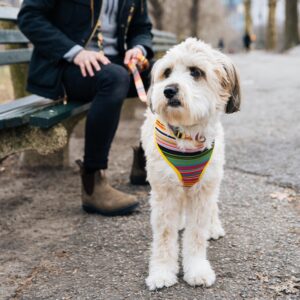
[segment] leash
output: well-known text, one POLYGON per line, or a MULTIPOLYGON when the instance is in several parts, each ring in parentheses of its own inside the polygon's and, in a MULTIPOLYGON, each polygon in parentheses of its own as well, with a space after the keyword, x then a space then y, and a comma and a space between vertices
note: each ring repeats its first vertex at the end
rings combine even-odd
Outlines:
POLYGON ((141 77, 140 72, 148 68, 149 66, 149 62, 146 58, 146 57, 141 54, 137 54, 139 55, 135 58, 137 59, 137 63, 134 63, 132 59, 127 66, 133 76, 134 82, 137 92, 139 98, 142 102, 146 103, 147 101, 147 97, 144 85, 141 77))

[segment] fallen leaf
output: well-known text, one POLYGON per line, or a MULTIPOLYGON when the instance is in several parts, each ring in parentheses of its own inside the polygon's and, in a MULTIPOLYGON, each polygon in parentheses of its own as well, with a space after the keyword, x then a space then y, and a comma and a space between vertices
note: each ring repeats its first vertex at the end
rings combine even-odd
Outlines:
POLYGON ((260 273, 256 273, 256 277, 262 282, 269 282, 269 280, 268 276, 260 273))
POLYGON ((299 279, 292 277, 292 278, 286 281, 276 285, 270 286, 270 289, 274 290, 277 295, 282 295, 282 293, 286 294, 295 294, 299 293, 300 288, 299 279))
POLYGON ((295 201, 297 199, 297 195, 296 195, 295 191, 288 189, 287 189, 282 192, 280 191, 275 192, 270 194, 270 196, 272 199, 276 199, 280 201, 284 201, 285 200, 289 202, 295 201))

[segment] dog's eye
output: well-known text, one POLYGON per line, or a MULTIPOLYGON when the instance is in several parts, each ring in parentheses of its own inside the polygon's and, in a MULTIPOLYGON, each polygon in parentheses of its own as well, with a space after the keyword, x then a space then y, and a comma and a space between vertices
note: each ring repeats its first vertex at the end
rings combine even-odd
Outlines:
POLYGON ((172 71, 171 68, 168 68, 164 71, 163 76, 166 78, 168 78, 170 75, 172 71))
POLYGON ((205 75, 205 73, 203 71, 196 67, 191 67, 189 68, 190 72, 190 75, 196 79, 201 78, 199 77, 204 77, 205 75))

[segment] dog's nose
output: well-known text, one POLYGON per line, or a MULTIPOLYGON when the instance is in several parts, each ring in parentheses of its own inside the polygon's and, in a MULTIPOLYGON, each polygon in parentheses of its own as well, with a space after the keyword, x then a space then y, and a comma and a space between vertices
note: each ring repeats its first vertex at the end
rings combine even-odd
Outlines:
POLYGON ((173 98, 178 92, 178 85, 174 84, 170 85, 169 85, 165 87, 164 92, 165 97, 169 99, 173 98))

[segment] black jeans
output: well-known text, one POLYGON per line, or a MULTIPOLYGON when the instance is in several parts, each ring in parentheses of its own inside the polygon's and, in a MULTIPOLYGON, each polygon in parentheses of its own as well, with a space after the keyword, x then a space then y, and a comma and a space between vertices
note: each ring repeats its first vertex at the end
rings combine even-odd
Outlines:
MULTIPOLYGON (((113 62, 108 65, 101 65, 101 70, 95 73, 95 77, 82 77, 79 67, 73 64, 68 64, 63 74, 63 82, 69 101, 75 101, 92 102, 91 107, 87 115, 85 135, 84 165, 86 169, 91 170, 107 169, 109 151, 119 123, 121 109, 123 102, 126 97, 132 97, 136 96, 136 92, 133 80, 123 63, 123 58, 117 56, 108 58, 113 62)), ((150 69, 142 73, 142 77, 146 88, 149 86, 150 81, 149 77, 150 69)))

